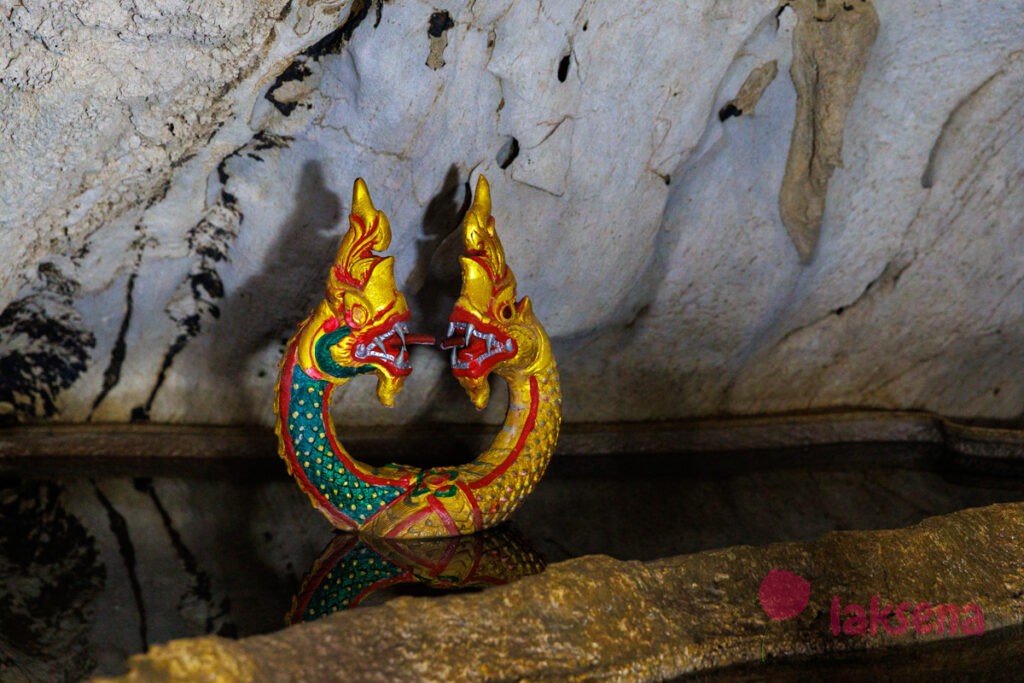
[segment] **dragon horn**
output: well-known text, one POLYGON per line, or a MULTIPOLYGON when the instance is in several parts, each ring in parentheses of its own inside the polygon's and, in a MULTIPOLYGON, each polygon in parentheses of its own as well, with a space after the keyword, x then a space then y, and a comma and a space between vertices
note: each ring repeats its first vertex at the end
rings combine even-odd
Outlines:
POLYGON ((497 281, 503 277, 506 271, 505 254, 494 227, 494 219, 491 213, 491 203, 489 185, 485 176, 479 175, 472 205, 466 215, 464 223, 464 242, 467 253, 476 258, 487 268, 493 280, 497 281))
POLYGON ((472 207, 470 211, 480 217, 485 225, 491 214, 491 199, 490 195, 489 184, 485 176, 481 174, 478 179, 472 207))
POLYGON ((352 285, 361 286, 365 284, 373 267, 380 258, 373 253, 383 251, 389 246, 391 239, 390 224, 385 214, 375 208, 365 182, 362 178, 357 178, 353 186, 352 209, 349 219, 349 228, 336 255, 333 271, 339 281, 352 285))
MULTIPOLYGON (((373 204, 367 185, 362 178, 357 178, 354 183, 352 198, 352 214, 370 224, 379 213, 373 204)), ((389 246, 391 236, 389 226, 385 220, 384 229, 379 231, 376 236, 380 241, 374 245, 374 251, 382 251, 389 246)))

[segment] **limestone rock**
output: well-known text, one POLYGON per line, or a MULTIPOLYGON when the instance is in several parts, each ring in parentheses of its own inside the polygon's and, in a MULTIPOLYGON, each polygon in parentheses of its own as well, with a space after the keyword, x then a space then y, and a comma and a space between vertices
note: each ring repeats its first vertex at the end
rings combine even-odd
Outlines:
MULTIPOLYGON (((391 219, 399 279, 424 331, 435 331, 458 289, 453 245, 470 178, 487 173, 510 262, 554 340, 563 377, 566 421, 637 420, 855 407, 929 410, 955 417, 1017 419, 1024 405, 1021 239, 1024 96, 1019 37, 1024 33, 1024 2, 1013 0, 978 10, 968 3, 882 2, 879 29, 857 89, 819 92, 814 111, 841 125, 843 162, 828 182, 814 262, 804 267, 794 250, 778 208, 798 96, 787 78, 763 87, 755 113, 720 120, 718 113, 756 67, 775 61, 781 70, 802 69, 797 12, 769 0, 743 3, 471 2, 229 2, 205 0, 124 8, 111 0, 76 0, 56 6, 27 2, 0 14, 7 61, 0 74, 0 160, 6 170, 0 186, 0 369, 20 383, 0 382, 0 413, 19 419, 271 424, 270 397, 283 342, 319 295, 346 216, 347 187, 362 175, 391 219)), ((415 353, 416 371, 392 413, 373 406, 372 381, 352 382, 339 397, 339 422, 361 424, 478 420, 437 356, 415 353)))
POLYGON ((800 19, 794 32, 793 57, 790 72, 797 93, 796 112, 786 170, 779 196, 780 214, 803 262, 810 261, 817 243, 824 213, 828 183, 835 168, 842 166, 842 145, 846 116, 852 106, 878 32, 878 17, 872 2, 865 0, 854 3, 843 0, 821 1, 801 0, 792 4, 800 19))
POLYGON ((750 115, 754 113, 756 105, 769 85, 773 82, 777 75, 777 60, 772 60, 761 65, 752 70, 743 83, 735 98, 729 101, 719 112, 719 118, 722 122, 732 116, 739 116, 745 114, 750 115))
POLYGON ((901 647, 906 658, 913 659, 914 648, 941 638, 965 637, 1020 623, 1024 614, 1024 579, 1019 560, 1019 539, 1024 533, 1024 503, 966 510, 898 531, 834 532, 814 542, 777 544, 762 548, 743 546, 646 563, 622 562, 603 556, 585 557, 551 566, 543 573, 477 594, 432 598, 400 598, 378 607, 344 612, 274 634, 232 641, 216 637, 174 641, 132 659, 126 681, 178 681, 201 672, 212 680, 273 681, 330 681, 343 672, 346 679, 369 681, 432 680, 663 680, 683 674, 795 655, 807 656, 867 649, 901 647), (810 584, 810 592, 784 612, 771 595, 770 576, 796 574, 810 584), (910 605, 905 629, 898 614, 903 601, 910 605), (867 621, 867 610, 886 610, 888 615, 867 621), (862 608, 864 634, 857 625, 854 604, 862 608), (957 606, 955 619, 947 613, 949 605, 957 606))

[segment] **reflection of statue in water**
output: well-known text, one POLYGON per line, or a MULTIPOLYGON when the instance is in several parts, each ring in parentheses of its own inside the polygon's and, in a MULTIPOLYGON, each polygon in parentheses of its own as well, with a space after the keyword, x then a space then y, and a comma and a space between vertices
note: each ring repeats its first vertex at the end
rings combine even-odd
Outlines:
POLYGON ((288 625, 317 619, 328 614, 362 605, 380 604, 397 595, 426 590, 453 591, 501 585, 543 570, 545 563, 518 533, 506 526, 476 535, 442 539, 402 540, 367 537, 361 540, 357 536, 345 534, 336 535, 307 574, 286 618, 288 625))

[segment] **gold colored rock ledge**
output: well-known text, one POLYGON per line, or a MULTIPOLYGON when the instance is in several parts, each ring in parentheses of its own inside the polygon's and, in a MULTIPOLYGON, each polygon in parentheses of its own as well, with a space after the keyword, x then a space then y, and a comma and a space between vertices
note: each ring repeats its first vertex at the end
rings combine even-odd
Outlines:
POLYGON ((830 533, 812 542, 781 543, 765 547, 741 546, 644 563, 619 561, 603 556, 584 557, 550 566, 544 573, 480 593, 434 598, 399 598, 381 606, 351 611, 272 634, 235 641, 212 637, 175 641, 130 660, 130 672, 122 681, 223 681, 582 680, 657 680, 734 665, 783 658, 886 648, 912 650, 963 637, 979 624, 969 604, 981 610, 986 633, 1024 622, 1024 570, 1019 547, 1024 535, 1024 502, 964 510, 899 530, 830 533), (780 616, 801 607, 800 591, 773 595, 766 577, 772 572, 800 577, 810 585, 807 604, 789 619, 772 619, 768 613, 780 616), (932 611, 899 633, 897 616, 889 612, 887 630, 876 612, 907 602, 904 613, 911 622, 919 605, 927 603, 932 611), (940 604, 960 606, 959 630, 950 634, 952 621, 938 617, 940 604), (858 623, 856 605, 862 607, 865 622, 858 623))

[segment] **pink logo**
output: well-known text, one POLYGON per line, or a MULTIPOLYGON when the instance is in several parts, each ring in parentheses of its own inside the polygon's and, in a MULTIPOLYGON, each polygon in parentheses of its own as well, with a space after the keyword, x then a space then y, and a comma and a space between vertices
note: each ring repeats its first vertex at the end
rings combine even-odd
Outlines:
MULTIPOLYGON (((830 607, 830 632, 837 637, 841 634, 862 636, 879 634, 902 635, 911 630, 919 634, 980 635, 984 633, 984 616, 981 606, 975 603, 968 603, 961 606, 953 603, 937 604, 903 601, 896 604, 883 602, 878 595, 871 596, 867 606, 854 602, 843 604, 839 595, 834 595, 830 607)), ((790 571, 772 568, 761 582, 758 593, 759 601, 766 615, 773 620, 786 620, 797 616, 805 610, 809 602, 811 587, 806 579, 790 571)))
POLYGON ((809 582, 800 576, 788 571, 773 568, 762 581, 758 592, 758 596, 762 607, 767 616, 773 620, 784 620, 792 618, 803 612, 809 601, 811 587, 809 582))
POLYGON ((832 635, 837 637, 841 633, 848 635, 876 635, 880 631, 892 635, 902 635, 911 629, 922 635, 934 633, 940 635, 947 634, 980 635, 984 633, 984 617, 980 604, 970 603, 960 606, 950 603, 934 605, 926 602, 912 603, 906 600, 896 605, 883 603, 878 595, 873 595, 867 608, 857 603, 841 604, 840 596, 836 595, 832 599, 830 613, 830 626, 832 635))

